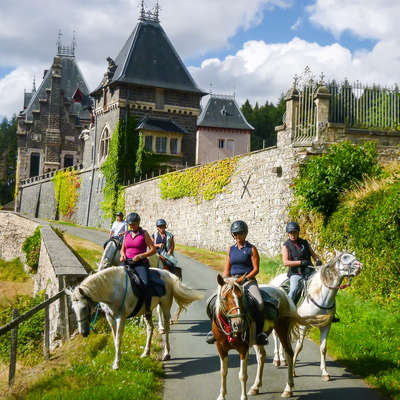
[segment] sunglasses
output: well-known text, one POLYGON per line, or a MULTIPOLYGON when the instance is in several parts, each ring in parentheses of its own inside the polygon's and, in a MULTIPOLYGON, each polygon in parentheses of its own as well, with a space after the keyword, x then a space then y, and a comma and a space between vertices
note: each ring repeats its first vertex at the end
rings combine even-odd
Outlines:
POLYGON ((233 236, 237 236, 242 235, 245 233, 243 232, 236 232, 231 234, 233 234, 233 236))

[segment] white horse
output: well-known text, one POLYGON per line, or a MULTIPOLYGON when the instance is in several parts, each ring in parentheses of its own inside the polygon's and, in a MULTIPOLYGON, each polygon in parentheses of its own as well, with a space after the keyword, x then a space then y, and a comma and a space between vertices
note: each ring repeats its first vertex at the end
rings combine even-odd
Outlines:
MULTIPOLYGON (((132 290, 125 267, 110 267, 88 277, 72 291, 66 290, 66 294, 71 296, 72 306, 75 313, 79 332, 86 337, 90 330, 90 306, 96 303, 100 303, 112 331, 115 349, 115 357, 112 369, 119 369, 121 350, 121 343, 126 319, 136 307, 138 299, 132 290)), ((178 303, 179 307, 184 309, 193 302, 203 297, 198 291, 188 288, 174 275, 164 270, 156 269, 165 285, 166 294, 160 297, 152 297, 151 310, 160 304, 165 320, 164 350, 162 360, 170 360, 169 330, 170 310, 173 299, 178 303)), ((150 352, 151 342, 153 331, 153 324, 151 316, 145 317, 147 336, 146 343, 142 357, 148 356, 150 352)), ((137 315, 143 315, 145 309, 143 304, 137 315)))
MULTIPOLYGON (((344 252, 339 254, 326 264, 316 270, 316 271, 310 278, 307 295, 303 302, 298 305, 298 314, 302 316, 312 316, 328 314, 334 315, 336 308, 335 298, 338 291, 350 285, 352 276, 359 274, 363 266, 352 253, 344 252), (345 276, 348 277, 348 284, 340 286, 345 276)), ((320 365, 322 380, 329 381, 330 377, 327 371, 326 366, 327 339, 331 326, 331 321, 326 326, 320 327, 320 347, 321 361, 320 365)), ((273 365, 277 367, 281 365, 286 365, 282 348, 274 330, 273 335, 275 341, 273 365)), ((296 360, 303 346, 303 342, 309 328, 301 326, 299 330, 299 336, 294 353, 293 364, 293 373, 295 377, 295 366, 296 360)), ((278 287, 280 287, 287 278, 287 274, 280 274, 268 284, 278 287)))
MULTIPOLYGON (((111 266, 118 266, 121 264, 120 257, 120 250, 117 246, 114 240, 110 240, 107 244, 102 255, 102 257, 98 265, 98 271, 100 271, 111 266)), ((165 328, 164 317, 160 307, 157 308, 158 322, 158 329, 161 334, 165 333, 165 328)), ((158 268, 160 263, 160 259, 157 253, 148 258, 151 268, 158 268)), ((183 310, 179 307, 170 323, 175 323, 178 321, 179 317, 183 310)))

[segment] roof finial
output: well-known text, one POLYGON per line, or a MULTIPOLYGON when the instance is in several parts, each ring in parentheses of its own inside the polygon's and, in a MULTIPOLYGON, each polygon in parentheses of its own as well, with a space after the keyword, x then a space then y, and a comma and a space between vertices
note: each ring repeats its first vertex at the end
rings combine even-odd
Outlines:
POLYGON ((32 93, 35 93, 36 91, 35 74, 33 77, 33 82, 32 93))
POLYGON ((57 47, 57 53, 59 54, 61 53, 62 45, 62 37, 63 35, 61 29, 59 29, 57 43, 56 41, 57 47))
POLYGON ((145 12, 144 4, 144 0, 141 0, 141 4, 140 7, 141 7, 140 11, 140 15, 139 20, 144 21, 146 17, 145 12))
POLYGON ((159 16, 161 8, 159 4, 159 0, 157 0, 156 3, 154 15, 155 21, 156 22, 160 23, 159 22, 159 16))
POLYGON ((77 31, 73 30, 73 35, 71 47, 72 53, 72 55, 75 55, 75 50, 77 46, 76 36, 76 32, 77 31))

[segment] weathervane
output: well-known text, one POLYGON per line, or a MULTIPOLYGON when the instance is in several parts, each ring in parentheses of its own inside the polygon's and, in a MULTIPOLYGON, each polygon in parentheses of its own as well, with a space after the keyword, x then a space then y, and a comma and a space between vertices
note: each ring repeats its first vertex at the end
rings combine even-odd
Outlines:
POLYGON ((33 76, 33 80, 32 93, 36 92, 36 88, 35 75, 33 76))

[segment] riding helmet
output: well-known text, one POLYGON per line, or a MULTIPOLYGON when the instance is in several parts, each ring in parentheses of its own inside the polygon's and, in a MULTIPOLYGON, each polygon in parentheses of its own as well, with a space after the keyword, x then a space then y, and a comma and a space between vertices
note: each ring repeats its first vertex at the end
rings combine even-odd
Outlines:
POLYGON ((298 223, 296 222, 288 222, 286 226, 286 231, 287 233, 294 232, 300 232, 300 227, 298 223))
POLYGON ((123 212, 119 211, 119 213, 118 211, 116 215, 118 218, 118 216, 123 218, 123 212))
POLYGON ((126 221, 129 225, 130 224, 137 222, 140 223, 140 217, 137 213, 133 212, 127 215, 126 221))
POLYGON ((244 221, 240 220, 236 221, 235 221, 232 223, 230 228, 231 234, 238 233, 243 233, 247 235, 248 231, 248 227, 246 223, 244 221))
POLYGON ((156 222, 156 227, 166 226, 167 224, 165 220, 163 219, 158 219, 156 222))

